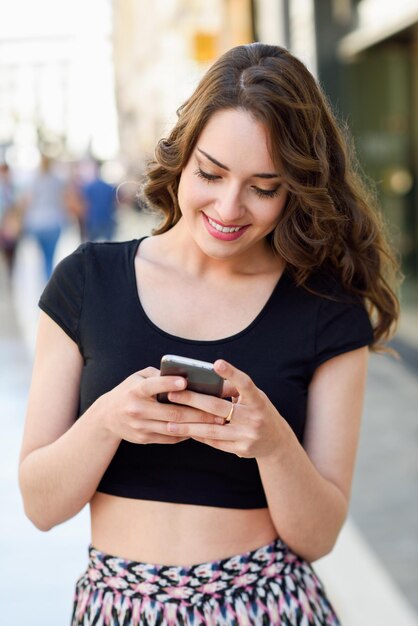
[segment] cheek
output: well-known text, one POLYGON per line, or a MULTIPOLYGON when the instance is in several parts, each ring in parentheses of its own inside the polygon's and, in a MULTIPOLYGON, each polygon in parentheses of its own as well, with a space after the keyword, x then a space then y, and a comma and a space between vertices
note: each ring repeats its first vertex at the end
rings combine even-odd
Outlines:
POLYGON ((270 210, 264 213, 264 220, 266 224, 272 224, 276 225, 280 218, 285 208, 287 201, 287 192, 286 192, 276 199, 274 206, 270 207, 270 210))
POLYGON ((194 210, 205 207, 210 202, 214 194, 211 194, 210 185, 202 184, 201 181, 195 181, 194 178, 182 177, 179 182, 178 195, 178 201, 182 214, 187 213, 188 210, 194 210))

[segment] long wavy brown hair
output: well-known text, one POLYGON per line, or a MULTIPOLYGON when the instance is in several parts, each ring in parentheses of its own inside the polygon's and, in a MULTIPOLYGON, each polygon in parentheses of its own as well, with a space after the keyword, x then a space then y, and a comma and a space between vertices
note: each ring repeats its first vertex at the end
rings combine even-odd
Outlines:
POLYGON ((324 94, 313 77, 302 63, 285 49, 276 46, 254 43, 233 48, 220 57, 208 70, 192 95, 178 110, 178 120, 168 137, 160 140, 156 147, 155 158, 149 165, 144 190, 148 203, 163 213, 163 222, 154 232, 158 234, 165 232, 177 223, 181 216, 177 193, 180 176, 204 127, 213 113, 223 109, 239 108, 249 112, 267 128, 272 161, 280 167, 284 186, 288 191, 288 201, 270 238, 273 247, 284 260, 299 285, 307 286, 307 280, 313 271, 322 268, 336 275, 348 292, 362 299, 373 322, 374 330, 373 349, 379 349, 394 331, 399 313, 399 304, 395 291, 400 275, 398 262, 388 242, 385 226, 376 205, 374 194, 364 184, 347 131, 336 120, 324 94))

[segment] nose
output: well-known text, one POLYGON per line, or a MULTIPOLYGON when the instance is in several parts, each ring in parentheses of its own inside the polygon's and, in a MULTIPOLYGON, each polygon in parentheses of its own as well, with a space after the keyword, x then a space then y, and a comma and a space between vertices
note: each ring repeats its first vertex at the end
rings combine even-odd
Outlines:
POLYGON ((245 212, 245 207, 242 198, 241 189, 239 185, 230 183, 228 186, 224 186, 220 193, 217 203, 216 209, 220 220, 227 225, 232 225, 241 218, 245 212))

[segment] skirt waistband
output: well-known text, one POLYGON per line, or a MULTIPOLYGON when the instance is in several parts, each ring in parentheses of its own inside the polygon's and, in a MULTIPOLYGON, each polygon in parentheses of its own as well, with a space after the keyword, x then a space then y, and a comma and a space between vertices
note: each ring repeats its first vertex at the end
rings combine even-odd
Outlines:
POLYGON ((252 624, 259 626, 284 626, 341 626, 311 565, 292 552, 279 538, 266 546, 232 557, 185 567, 149 564, 112 556, 90 547, 90 558, 88 567, 77 583, 73 609, 72 626, 110 625, 119 626, 245 626, 252 624))
POLYGON ((89 562, 86 574, 90 582, 97 589, 107 589, 132 596, 141 595, 157 598, 161 601, 177 598, 191 601, 202 594, 225 593, 233 593, 243 587, 256 584, 264 584, 267 580, 290 574, 297 565, 305 563, 287 547, 281 540, 277 539, 271 543, 254 550, 230 557, 189 566, 173 566, 143 563, 106 554, 90 545, 89 552, 89 562))

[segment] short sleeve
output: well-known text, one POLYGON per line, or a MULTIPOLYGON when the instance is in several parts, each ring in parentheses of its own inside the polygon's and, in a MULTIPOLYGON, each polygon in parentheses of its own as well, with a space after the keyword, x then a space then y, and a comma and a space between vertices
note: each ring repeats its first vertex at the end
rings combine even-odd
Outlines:
POLYGON ((316 344, 314 364, 315 368, 329 359, 345 352, 369 345, 373 342, 373 329, 368 315, 361 303, 346 303, 324 298, 319 309, 317 323, 316 344))
POLYGON ((57 265, 40 298, 39 303, 39 307, 61 327, 68 336, 78 344, 81 350, 79 339, 79 326, 83 301, 83 297, 85 280, 85 259, 86 245, 82 244, 77 250, 65 258, 57 265))

